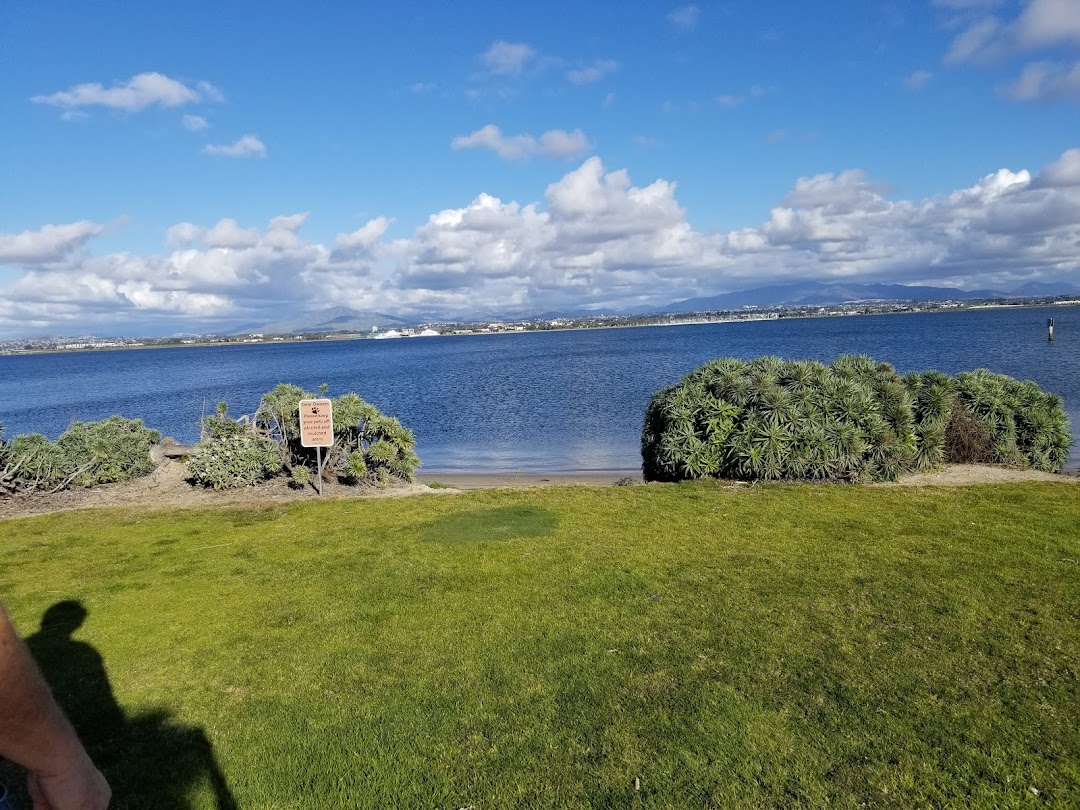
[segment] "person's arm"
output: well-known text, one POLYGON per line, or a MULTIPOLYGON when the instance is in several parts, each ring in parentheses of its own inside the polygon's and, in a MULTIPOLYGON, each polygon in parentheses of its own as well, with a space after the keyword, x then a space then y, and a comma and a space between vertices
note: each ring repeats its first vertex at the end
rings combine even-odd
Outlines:
POLYGON ((0 754, 27 769, 29 790, 36 810, 105 810, 112 794, 107 782, 91 761, 71 726, 54 700, 35 663, 16 633, 0 604, 0 754))

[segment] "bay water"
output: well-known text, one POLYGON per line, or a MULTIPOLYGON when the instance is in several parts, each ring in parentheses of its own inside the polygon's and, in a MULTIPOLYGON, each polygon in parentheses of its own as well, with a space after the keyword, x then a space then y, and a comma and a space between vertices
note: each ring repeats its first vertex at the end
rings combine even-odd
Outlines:
MULTIPOLYGON (((324 382, 331 397, 352 390, 413 429, 425 472, 481 472, 634 471, 640 467, 639 439, 644 410, 651 395, 708 360, 726 356, 748 359, 764 354, 829 362, 849 352, 892 363, 900 373, 931 368, 951 373, 982 367, 1034 382, 1063 398, 1076 434, 1080 427, 1080 305, 1034 308, 1004 307, 959 311, 568 331, 486 334, 391 340, 314 341, 0 356, 0 420, 9 436, 37 431, 55 439, 73 420, 98 420, 115 413, 135 418, 184 444, 198 440, 200 415, 213 412, 217 401, 228 401, 231 416, 254 413, 261 395, 280 382, 292 382, 314 392, 324 382), (1055 341, 1048 342, 1046 321, 1055 318, 1055 341)), ((1080 468, 1080 448, 1073 447, 1067 467, 1080 468)))

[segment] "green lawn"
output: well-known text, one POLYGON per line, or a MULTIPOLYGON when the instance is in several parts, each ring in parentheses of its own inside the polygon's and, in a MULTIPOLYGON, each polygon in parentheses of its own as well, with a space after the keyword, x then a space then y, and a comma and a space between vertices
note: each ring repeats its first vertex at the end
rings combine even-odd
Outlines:
POLYGON ((782 485, 732 489, 708 482, 666 486, 538 489, 180 512, 91 511, 0 522, 0 591, 20 631, 30 636, 49 607, 76 599, 89 612, 78 631, 78 606, 60 604, 30 643, 115 788, 116 807, 379 808, 650 807, 1080 807, 1080 489, 1067 483, 1002 485, 945 490, 782 485))

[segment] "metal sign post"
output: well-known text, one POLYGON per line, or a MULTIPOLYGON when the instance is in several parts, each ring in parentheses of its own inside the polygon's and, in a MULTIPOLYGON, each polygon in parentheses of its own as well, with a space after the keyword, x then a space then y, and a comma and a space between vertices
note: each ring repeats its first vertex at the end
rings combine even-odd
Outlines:
POLYGON ((322 461, 321 448, 333 446, 333 438, 332 402, 328 399, 307 399, 300 401, 299 406, 300 438, 302 447, 315 447, 317 451, 317 490, 320 497, 322 496, 322 461))

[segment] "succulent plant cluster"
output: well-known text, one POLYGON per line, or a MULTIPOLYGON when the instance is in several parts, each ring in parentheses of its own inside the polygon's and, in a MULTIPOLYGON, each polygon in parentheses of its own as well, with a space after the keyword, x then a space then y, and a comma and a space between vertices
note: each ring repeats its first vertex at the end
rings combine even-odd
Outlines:
POLYGON ((145 426, 141 420, 113 416, 96 422, 74 422, 54 443, 41 434, 20 434, 9 442, 3 441, 3 426, 0 424, 0 494, 57 490, 123 481, 148 474, 153 468, 150 453, 152 447, 160 438, 160 433, 145 426))
MULTIPOLYGON (((307 485, 317 474, 316 449, 302 446, 300 438, 299 407, 301 400, 321 397, 295 385, 282 383, 263 396, 254 417, 235 420, 228 418, 226 403, 220 403, 216 414, 203 419, 203 428, 209 440, 190 460, 189 467, 196 483, 217 488, 230 488, 249 484, 286 470, 295 486, 307 485)), ((421 463, 414 451, 415 441, 412 433, 395 418, 386 415, 354 393, 347 393, 332 400, 334 445, 324 450, 323 477, 337 479, 345 483, 388 483, 391 479, 410 480, 421 463)))
POLYGON ((952 378, 935 370, 900 376, 891 365, 863 356, 845 355, 829 365, 814 361, 787 361, 768 355, 750 361, 728 358, 708 362, 675 385, 657 392, 647 406, 642 435, 643 476, 648 480, 669 481, 708 477, 754 480, 804 479, 858 482, 892 480, 907 472, 931 470, 947 461, 990 461, 1057 471, 1064 463, 1071 440, 1061 400, 1034 385, 982 370, 952 378), (964 458, 960 446, 973 445, 983 457, 964 458))

